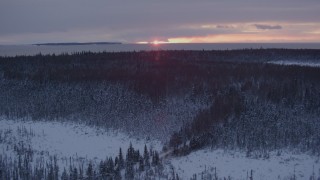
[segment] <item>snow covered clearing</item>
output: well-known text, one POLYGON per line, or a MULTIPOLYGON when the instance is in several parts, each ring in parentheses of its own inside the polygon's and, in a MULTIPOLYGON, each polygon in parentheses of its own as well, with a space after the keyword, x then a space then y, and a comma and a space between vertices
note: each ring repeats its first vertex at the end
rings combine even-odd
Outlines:
POLYGON ((172 158, 171 162, 176 171, 181 177, 183 179, 188 179, 194 175, 192 174, 197 174, 197 176, 200 180, 203 171, 203 175, 208 172, 214 176, 216 167, 216 174, 218 178, 226 177, 226 178, 230 177, 233 179, 249 179, 251 171, 252 170, 253 179, 267 180, 270 179, 288 179, 294 176, 298 179, 308 179, 314 174, 317 178, 320 174, 320 166, 319 157, 315 157, 303 154, 296 154, 288 152, 282 152, 280 156, 277 152, 270 152, 270 158, 267 159, 259 158, 260 159, 247 157, 245 153, 230 151, 205 149, 192 153, 187 156, 178 158, 172 158))
POLYGON ((12 145, 24 142, 23 143, 26 148, 30 145, 33 150, 39 155, 47 154, 48 155, 56 155, 60 159, 68 159, 69 157, 97 161, 103 160, 107 157, 114 157, 118 155, 120 146, 123 152, 125 153, 131 142, 135 148, 142 152, 145 145, 146 144, 148 148, 151 147, 155 150, 160 151, 162 146, 160 142, 143 139, 136 139, 118 131, 108 130, 90 127, 83 125, 79 125, 71 123, 49 122, 35 122, 29 121, 7 120, 1 117, 0 122, 0 134, 3 139, 0 144, 0 154, 12 154, 13 150, 12 145))
POLYGON ((305 61, 306 62, 298 61, 282 60, 280 61, 269 61, 268 63, 272 64, 283 65, 294 66, 292 65, 297 66, 313 67, 320 67, 320 62, 316 62, 310 61, 311 62, 305 61))
MULTIPOLYGON (((97 163, 107 157, 114 157, 118 155, 120 146, 124 154, 131 141, 135 149, 139 149, 142 153, 145 144, 157 151, 161 151, 162 144, 158 141, 142 139, 137 139, 117 131, 95 128, 71 123, 49 122, 39 122, 8 120, 0 118, 0 154, 4 155, 15 156, 14 145, 22 142, 26 147, 30 146, 36 152, 35 159, 41 157, 48 159, 48 156, 57 155, 59 166, 64 167, 68 166, 68 158, 82 159, 85 164, 89 161, 93 161, 97 163)), ((249 177, 252 169, 253 179, 288 179, 295 176, 299 179, 309 179, 314 173, 315 177, 320 177, 320 166, 319 157, 310 156, 305 154, 296 154, 283 151, 280 155, 276 152, 271 152, 269 158, 255 158, 247 157, 244 152, 204 149, 192 153, 184 157, 172 157, 166 160, 170 164, 174 167, 176 173, 183 179, 190 179, 195 173, 199 179, 206 174, 216 175, 220 178, 225 177, 230 177, 233 179, 246 179, 249 177)), ((167 166, 167 173, 170 174, 171 169, 167 166)))

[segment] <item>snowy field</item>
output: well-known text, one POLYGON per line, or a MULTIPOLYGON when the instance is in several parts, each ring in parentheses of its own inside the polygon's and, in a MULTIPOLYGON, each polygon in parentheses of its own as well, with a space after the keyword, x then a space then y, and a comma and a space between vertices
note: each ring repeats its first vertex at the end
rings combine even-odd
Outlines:
MULTIPOLYGON (((155 150, 159 151, 162 147, 161 143, 156 141, 148 141, 144 139, 138 139, 130 137, 123 133, 116 131, 108 130, 104 130, 97 128, 88 127, 83 125, 78 125, 70 123, 50 122, 42 122, 20 121, 6 120, 2 118, 0 121, 0 134, 4 140, 0 143, 0 154, 12 154, 13 145, 23 142, 24 146, 28 147, 30 145, 32 149, 36 151, 38 155, 56 155, 60 160, 67 159, 70 157, 80 159, 90 160, 98 162, 101 160, 105 160, 106 157, 116 157, 119 153, 119 149, 121 146, 123 154, 125 153, 131 141, 134 148, 139 149, 141 153, 146 143, 148 148, 151 147, 155 150)), ((67 161, 60 161, 59 165, 66 166, 67 161)))
POLYGON ((305 61, 307 62, 297 61, 283 60, 281 61, 269 61, 268 63, 272 64, 285 65, 291 66, 293 65, 298 66, 313 67, 320 67, 320 62, 314 62, 310 61, 312 62, 305 61))
POLYGON ((315 177, 320 177, 320 166, 319 157, 314 157, 307 155, 288 153, 281 152, 281 156, 275 152, 270 153, 270 158, 266 159, 248 158, 245 153, 235 152, 226 152, 222 150, 212 150, 209 149, 205 150, 200 150, 184 157, 171 159, 171 163, 175 168, 177 173, 184 179, 188 179, 194 175, 192 174, 197 174, 198 179, 205 175, 205 171, 213 175, 216 173, 217 177, 221 178, 226 177, 226 178, 230 177, 233 179, 249 179, 251 171, 252 170, 253 179, 267 180, 274 179, 288 179, 293 178, 294 174, 297 179, 309 179, 314 173, 315 177))
MULTIPOLYGON (((38 122, 5 120, 3 117, 0 121, 0 133, 1 137, 0 146, 0 154, 13 155, 13 149, 12 145, 22 143, 26 146, 30 145, 37 154, 36 157, 47 157, 50 155, 57 155, 60 166, 64 167, 68 166, 68 158, 83 159, 85 164, 88 161, 93 161, 97 163, 107 157, 113 157, 118 156, 120 146, 125 154, 125 152, 131 142, 134 148, 139 149, 142 153, 145 144, 157 151, 161 151, 162 145, 160 142, 134 138, 118 131, 106 130, 69 123, 51 122, 38 122)), ((270 152, 270 158, 254 158, 246 157, 245 153, 229 151, 204 149, 194 152, 184 157, 174 158, 170 157, 165 160, 167 165, 167 173, 170 173, 170 166, 174 167, 175 171, 183 179, 190 179, 195 173, 199 179, 207 173, 214 175, 216 174, 219 178, 228 177, 232 177, 232 179, 247 179, 252 171, 254 179, 288 179, 295 176, 299 179, 309 179, 314 173, 315 177, 320 177, 320 166, 319 157, 316 157, 303 154, 296 154, 288 152, 282 152, 280 155, 275 152, 270 152)))

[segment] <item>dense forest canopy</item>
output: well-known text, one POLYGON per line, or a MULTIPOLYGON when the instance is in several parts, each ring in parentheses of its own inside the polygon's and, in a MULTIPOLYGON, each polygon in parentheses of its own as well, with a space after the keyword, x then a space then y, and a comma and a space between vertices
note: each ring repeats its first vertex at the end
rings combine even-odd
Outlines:
POLYGON ((242 50, 204 51, 153 51, 101 53, 82 52, 73 54, 0 57, 0 115, 12 118, 28 118, 36 120, 80 121, 87 124, 120 129, 139 136, 149 136, 169 142, 168 147, 174 148, 176 154, 185 153, 204 146, 238 148, 249 151, 261 149, 297 148, 304 151, 319 153, 320 145, 320 119, 320 69, 316 67, 299 66, 299 65, 288 66, 269 63, 279 61, 320 62, 320 50, 260 49, 246 49, 242 50))

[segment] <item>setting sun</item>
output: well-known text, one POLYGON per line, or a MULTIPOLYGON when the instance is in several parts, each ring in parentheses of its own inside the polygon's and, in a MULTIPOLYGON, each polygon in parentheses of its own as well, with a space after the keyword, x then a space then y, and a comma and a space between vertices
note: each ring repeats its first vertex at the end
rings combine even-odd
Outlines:
POLYGON ((172 43, 168 41, 163 41, 155 40, 153 41, 148 41, 150 42, 146 41, 141 41, 135 43, 139 44, 149 44, 156 45, 163 44, 172 43))
POLYGON ((166 41, 153 40, 155 41, 150 42, 150 44, 156 45, 170 43, 166 41))
POLYGON ((156 40, 152 42, 152 44, 157 45, 159 44, 159 41, 156 40))

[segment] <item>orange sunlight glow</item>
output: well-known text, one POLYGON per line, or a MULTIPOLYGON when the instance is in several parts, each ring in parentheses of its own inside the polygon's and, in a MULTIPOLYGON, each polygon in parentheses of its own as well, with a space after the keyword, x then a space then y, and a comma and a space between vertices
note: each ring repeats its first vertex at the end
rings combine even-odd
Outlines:
POLYGON ((285 34, 287 35, 281 34, 270 34, 266 35, 256 34, 221 34, 219 35, 198 36, 190 37, 178 37, 168 38, 168 43, 244 43, 265 42, 314 42, 318 42, 320 41, 320 37, 318 35, 314 34, 304 34, 299 36, 295 35, 285 34))

